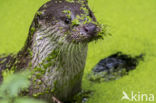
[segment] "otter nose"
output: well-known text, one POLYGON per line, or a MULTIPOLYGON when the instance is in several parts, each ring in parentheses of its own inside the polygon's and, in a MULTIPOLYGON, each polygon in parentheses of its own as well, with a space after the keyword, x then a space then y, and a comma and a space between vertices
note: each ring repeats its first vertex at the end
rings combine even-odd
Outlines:
POLYGON ((84 28, 85 32, 90 35, 94 36, 96 33, 96 28, 97 28, 95 24, 91 23, 87 24, 84 26, 84 28))

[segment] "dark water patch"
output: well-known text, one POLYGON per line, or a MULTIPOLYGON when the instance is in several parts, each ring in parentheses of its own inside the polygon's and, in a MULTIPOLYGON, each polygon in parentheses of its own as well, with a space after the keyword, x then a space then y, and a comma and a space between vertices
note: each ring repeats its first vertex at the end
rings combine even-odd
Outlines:
POLYGON ((132 57, 131 55, 123 54, 122 52, 118 52, 116 53, 111 55, 99 61, 95 67, 94 67, 89 75, 89 77, 88 75, 90 81, 98 82, 105 81, 115 80, 123 76, 128 74, 129 71, 134 70, 139 63, 139 61, 143 60, 144 55, 142 54, 141 54, 138 56, 132 57))

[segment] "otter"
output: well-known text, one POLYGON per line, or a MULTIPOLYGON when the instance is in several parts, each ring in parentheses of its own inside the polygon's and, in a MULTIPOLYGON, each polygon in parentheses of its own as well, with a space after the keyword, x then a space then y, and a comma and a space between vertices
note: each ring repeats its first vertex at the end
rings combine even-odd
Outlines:
POLYGON ((92 41, 101 38, 100 31, 100 26, 90 8, 89 8, 87 0, 51 0, 46 3, 42 6, 39 9, 35 15, 32 23, 30 27, 28 36, 24 46, 16 55, 11 55, 4 57, 0 57, 0 81, 3 81, 2 72, 5 70, 12 70, 16 72, 27 69, 32 73, 30 80, 31 80, 31 85, 28 91, 27 95, 33 96, 49 101, 51 101, 52 96, 54 96, 60 100, 65 101, 69 100, 77 93, 81 90, 81 83, 84 69, 86 60, 88 46, 87 44, 92 41))

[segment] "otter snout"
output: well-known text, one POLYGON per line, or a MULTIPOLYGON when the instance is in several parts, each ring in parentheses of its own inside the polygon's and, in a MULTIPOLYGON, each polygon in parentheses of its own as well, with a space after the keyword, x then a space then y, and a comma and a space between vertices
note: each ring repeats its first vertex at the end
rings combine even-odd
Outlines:
POLYGON ((95 24, 91 23, 87 24, 84 26, 84 28, 85 32, 90 36, 96 36, 97 32, 97 26, 95 24))

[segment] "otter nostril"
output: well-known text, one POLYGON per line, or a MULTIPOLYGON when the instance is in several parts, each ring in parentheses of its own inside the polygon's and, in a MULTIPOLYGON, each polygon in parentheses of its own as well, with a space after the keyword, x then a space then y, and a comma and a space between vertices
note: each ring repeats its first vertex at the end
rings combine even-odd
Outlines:
POLYGON ((87 33, 89 31, 87 26, 84 27, 84 28, 87 33))
POLYGON ((94 35, 96 31, 96 27, 97 28, 95 24, 89 23, 88 25, 87 23, 84 27, 84 29, 88 34, 93 35, 94 35))

